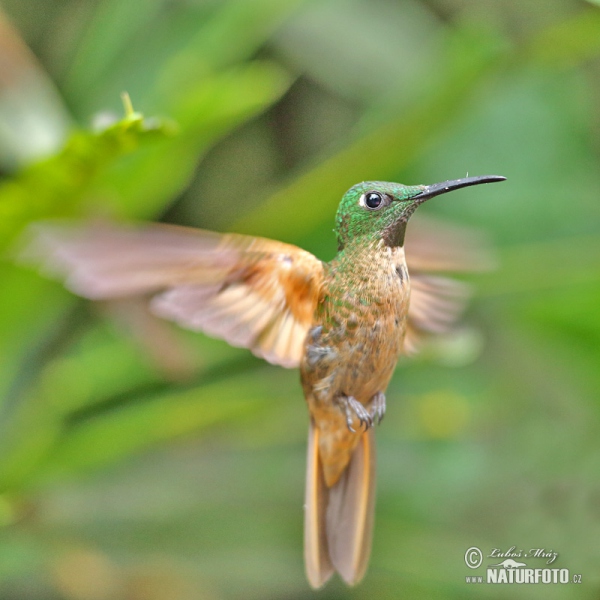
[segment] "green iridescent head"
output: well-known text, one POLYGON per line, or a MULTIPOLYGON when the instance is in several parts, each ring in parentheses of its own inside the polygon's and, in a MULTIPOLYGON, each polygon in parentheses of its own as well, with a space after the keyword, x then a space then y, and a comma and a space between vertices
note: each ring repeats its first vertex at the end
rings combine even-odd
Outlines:
POLYGON ((407 221, 419 205, 430 198, 463 187, 506 180, 501 176, 480 176, 453 180, 431 185, 406 186, 398 183, 372 181, 359 183, 348 190, 341 200, 336 217, 336 231, 339 249, 343 249, 350 241, 367 236, 368 240, 381 239, 389 247, 403 246, 407 221))

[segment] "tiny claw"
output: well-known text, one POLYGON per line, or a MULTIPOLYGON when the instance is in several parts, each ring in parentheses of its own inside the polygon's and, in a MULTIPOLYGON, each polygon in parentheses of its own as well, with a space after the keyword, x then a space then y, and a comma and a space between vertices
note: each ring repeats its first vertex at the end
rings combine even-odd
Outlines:
POLYGON ((386 396, 381 392, 376 393, 371 400, 370 413, 373 420, 380 424, 383 419, 385 415, 386 409, 386 396))
POLYGON ((349 410, 347 410, 346 413, 346 421, 348 429, 353 433, 356 433, 356 431, 353 427, 352 424, 353 420, 349 410))
POLYGON ((347 426, 351 432, 356 433, 356 431, 352 426, 354 418, 358 418, 361 428, 367 431, 373 424, 373 418, 371 415, 363 405, 353 397, 349 396, 340 396, 339 401, 345 413, 347 426))

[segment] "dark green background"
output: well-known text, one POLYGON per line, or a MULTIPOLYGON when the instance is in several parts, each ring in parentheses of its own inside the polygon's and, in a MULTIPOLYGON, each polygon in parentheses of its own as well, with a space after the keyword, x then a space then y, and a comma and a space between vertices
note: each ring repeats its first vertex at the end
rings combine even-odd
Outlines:
MULTIPOLYGON (((2 7, 14 30, 0 29, 0 244, 8 250, 28 222, 52 216, 108 215, 116 218, 159 219, 213 229, 255 233, 297 243, 327 260, 334 255, 333 216, 341 194, 358 180, 379 179, 418 184, 490 172, 507 176, 507 183, 461 191, 428 204, 420 212, 483 230, 497 249, 498 269, 472 279, 477 293, 458 337, 430 346, 422 357, 401 363, 388 392, 388 414, 378 433, 379 473, 374 550, 364 583, 349 591, 337 579, 317 594, 308 588, 302 565, 302 516, 306 413, 297 373, 270 366, 224 343, 139 319, 140 312, 90 305, 8 259, 0 264, 0 599, 5 600, 160 600, 302 598, 597 598, 600 593, 600 175, 600 7, 597 2, 566 0, 322 0, 143 0, 4 0, 2 7), (469 547, 558 551, 556 566, 582 576, 583 584, 510 587, 465 584, 465 576, 485 573, 465 567, 464 552, 469 547), (73 133, 123 115, 119 94, 126 89, 152 131, 117 126, 105 134, 73 133), (169 361, 157 359, 158 348, 168 348, 169 361)), ((544 567, 541 559, 528 559, 528 567, 544 567)))

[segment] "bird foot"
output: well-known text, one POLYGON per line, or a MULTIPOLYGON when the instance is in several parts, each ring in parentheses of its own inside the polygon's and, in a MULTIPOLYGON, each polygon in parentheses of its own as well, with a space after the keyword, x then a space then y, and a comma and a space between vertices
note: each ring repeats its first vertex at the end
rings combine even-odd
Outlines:
POLYGON ((352 426, 355 417, 358 418, 361 427, 366 431, 373 425, 373 418, 367 409, 357 400, 351 396, 340 396, 338 400, 340 406, 345 412, 347 426, 350 431, 354 433, 357 431, 352 426))
POLYGON ((370 410, 370 414, 373 422, 380 424, 383 419, 385 415, 386 409, 386 398, 384 393, 379 392, 373 396, 371 400, 370 410))

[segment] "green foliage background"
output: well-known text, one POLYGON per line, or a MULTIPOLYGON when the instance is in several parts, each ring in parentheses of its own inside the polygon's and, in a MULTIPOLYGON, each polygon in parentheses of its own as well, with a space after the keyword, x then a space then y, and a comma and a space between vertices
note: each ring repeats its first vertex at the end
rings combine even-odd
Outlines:
POLYGON ((0 265, 0 599, 5 600, 165 600, 277 598, 597 598, 600 591, 600 169, 600 6, 581 0, 323 0, 94 0, 3 0, 0 27, 0 243, 6 254, 0 265), (388 392, 388 416, 378 432, 379 472, 376 529, 371 567, 362 585, 349 591, 337 580, 315 593, 304 580, 301 543, 306 413, 296 372, 269 366, 244 351, 138 317, 136 307, 91 306, 12 260, 14 244, 28 222, 50 217, 107 215, 120 219, 158 219, 208 228, 259 234, 297 243, 328 260, 336 249, 331 231, 336 204, 347 187, 366 178, 428 184, 466 174, 505 174, 507 183, 465 191, 428 205, 421 212, 485 230, 498 249, 499 269, 476 278, 476 297, 460 335, 401 365, 388 392), (534 585, 523 588, 465 584, 465 576, 484 573, 466 568, 463 554, 468 547, 558 551, 557 566, 582 575, 582 585, 534 585), (124 115, 119 94, 128 90, 138 113, 124 115))

